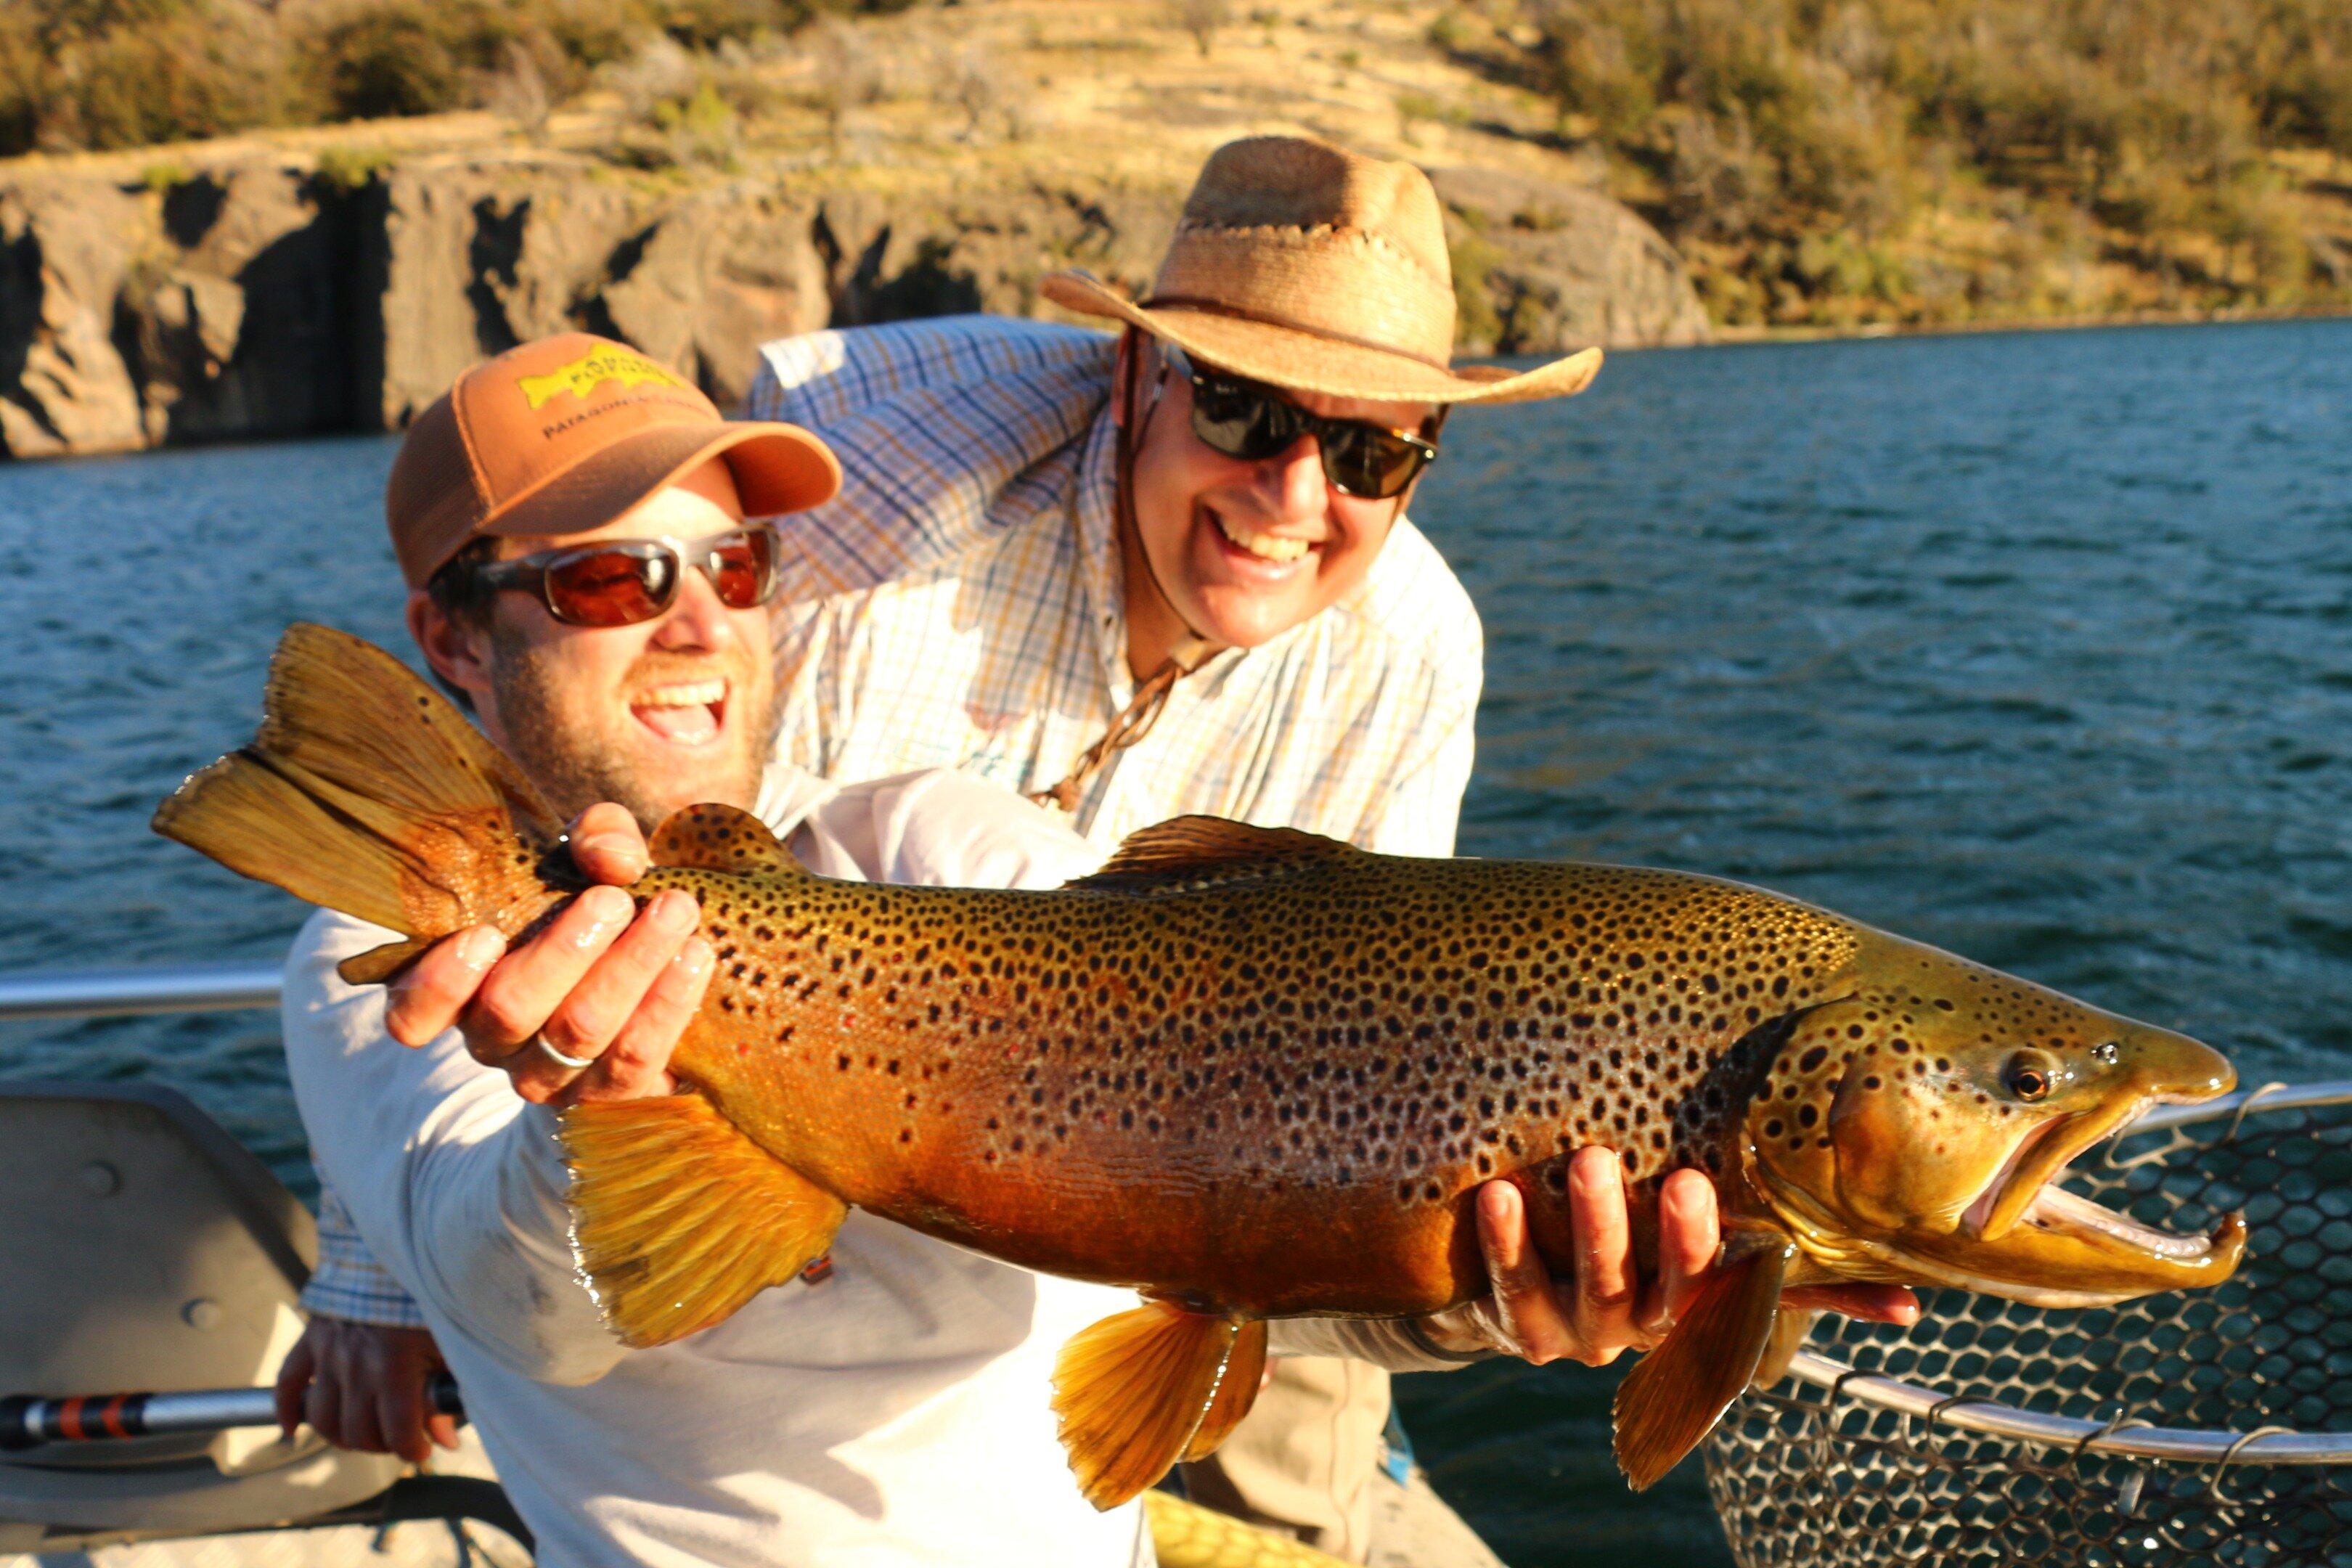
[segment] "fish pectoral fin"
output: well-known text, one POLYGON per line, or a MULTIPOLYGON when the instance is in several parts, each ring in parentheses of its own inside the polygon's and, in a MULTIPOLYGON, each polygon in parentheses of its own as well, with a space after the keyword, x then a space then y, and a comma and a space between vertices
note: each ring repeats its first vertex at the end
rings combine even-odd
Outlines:
POLYGON ((1097 872, 1065 884, 1066 889, 1143 893, 1201 886, 1257 876, 1289 866, 1366 853, 1342 841, 1297 829, 1266 827, 1197 814, 1175 818, 1132 832, 1097 872))
POLYGON ((1204 1454, 1222 1441, 1255 1399, 1265 1359, 1265 1327, 1160 1301, 1098 1321, 1068 1340, 1056 1359, 1053 1404, 1062 1440, 1083 1494, 1099 1510, 1118 1506, 1149 1488, 1205 1437, 1204 1454))
POLYGON ((1820 1315, 1819 1310, 1781 1308, 1779 1311, 1749 1385, 1758 1389, 1766 1389, 1780 1381, 1787 1373, 1790 1365, 1820 1315))
POLYGON ((719 804, 707 803, 679 808, 663 820, 647 841, 648 856, 652 865, 705 869, 743 875, 811 875, 761 820, 748 811, 719 804))
POLYGON ((786 1283, 829 1247, 847 1211, 843 1202, 770 1155, 698 1094, 577 1105, 562 1113, 559 1136, 572 1173, 572 1248, 610 1328, 631 1347, 646 1348, 670 1342, 726 1319, 762 1289, 786 1283))
POLYGON ((1645 1490, 1675 1467, 1703 1439, 1754 1375, 1770 1338, 1792 1244, 1776 1233, 1736 1239, 1730 1256, 1707 1275, 1664 1342, 1645 1355, 1620 1384, 1613 1402, 1614 1449, 1621 1468, 1635 1491, 1645 1490))

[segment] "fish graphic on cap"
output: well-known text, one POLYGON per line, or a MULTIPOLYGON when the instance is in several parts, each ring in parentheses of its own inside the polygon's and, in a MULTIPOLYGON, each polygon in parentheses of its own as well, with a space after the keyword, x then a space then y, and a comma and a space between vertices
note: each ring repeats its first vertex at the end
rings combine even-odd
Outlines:
POLYGON ((639 353, 604 345, 547 374, 521 377, 516 384, 533 410, 541 409, 561 394, 586 397, 605 381, 619 381, 625 389, 649 383, 677 386, 688 384, 674 373, 639 353))

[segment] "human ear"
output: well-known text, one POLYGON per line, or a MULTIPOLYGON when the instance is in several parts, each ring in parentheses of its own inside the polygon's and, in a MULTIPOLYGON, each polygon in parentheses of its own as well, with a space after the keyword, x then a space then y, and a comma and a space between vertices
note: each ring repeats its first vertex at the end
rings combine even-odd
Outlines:
POLYGON ((1129 395, 1133 384, 1130 378, 1130 368, 1141 348, 1141 333, 1130 325, 1122 331, 1118 346, 1111 381, 1111 410, 1115 424, 1123 428, 1129 425, 1129 395))
POLYGON ((486 630, 458 621, 424 589, 412 590, 405 607, 405 616, 413 639, 436 674, 473 699, 478 710, 490 688, 486 630))

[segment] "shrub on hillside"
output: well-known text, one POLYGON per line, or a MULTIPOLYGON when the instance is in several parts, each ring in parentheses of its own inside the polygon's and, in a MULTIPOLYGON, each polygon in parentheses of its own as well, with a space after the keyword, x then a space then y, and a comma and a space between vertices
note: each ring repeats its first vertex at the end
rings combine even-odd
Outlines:
MULTIPOLYGON (((2221 247, 2211 280, 2264 300, 2290 296, 2311 264, 2308 243, 2287 241, 2293 213, 2275 195, 2254 198, 2270 149, 2304 145, 2352 155, 2352 5, 2333 0, 1517 0, 1538 39, 1529 54, 1573 132, 1589 136, 1642 172, 1669 233, 1744 254, 1765 298, 1782 285, 1831 297, 1891 287, 1883 271, 1764 263, 1770 255, 1828 254, 1810 239, 1841 234, 1864 242, 1899 228, 1922 195, 1959 184, 2007 192, 2053 213, 2091 213, 2133 235, 2189 232, 2221 247)), ((2038 261, 2019 258, 2000 292, 2009 303, 2039 300, 2038 261)))

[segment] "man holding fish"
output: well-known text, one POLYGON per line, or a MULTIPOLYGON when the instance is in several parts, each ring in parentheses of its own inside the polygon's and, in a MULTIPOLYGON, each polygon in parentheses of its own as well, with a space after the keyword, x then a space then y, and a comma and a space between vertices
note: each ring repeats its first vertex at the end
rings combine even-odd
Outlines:
MULTIPOLYGON (((1188 810, 1316 829, 1391 852, 1446 854, 1467 770, 1479 658, 1475 616, 1402 509, 1450 405, 1577 391, 1597 354, 1520 374, 1447 371, 1453 308, 1435 205, 1418 173, 1293 140, 1229 147, 1205 170, 1152 299, 1137 307, 1078 276, 1053 280, 1055 299, 1129 323, 1122 342, 1023 323, 965 321, 822 335, 773 346, 753 411, 814 426, 847 461, 838 499, 816 443, 785 428, 633 423, 690 395, 648 361, 588 340, 530 346, 474 374, 413 431, 388 501, 419 646, 551 804, 576 812, 573 853, 593 880, 628 884, 646 866, 639 826, 700 799, 751 807, 819 870, 887 879, 1041 887, 1085 873, 1127 831, 1188 810), (908 771, 943 763, 1051 800, 1061 820, 964 776, 908 771), (529 417, 469 424, 503 395, 529 417), (787 546, 741 522, 782 511, 787 546)), ((752 1523, 792 1521, 800 1552, 1126 1561, 1133 1521, 1085 1514, 1043 1428, 1044 1356, 1102 1305, 1099 1289, 1025 1275, 859 1215, 841 1233, 834 1278, 784 1288, 686 1347, 625 1352, 595 1331, 561 1233, 561 1172, 514 1098, 570 1105, 667 1092, 667 1059, 712 971, 690 907, 591 889, 523 943, 478 927, 430 951, 384 998, 324 973, 381 935, 322 921, 297 952, 288 1044, 322 1168, 448 1343, 519 1503, 573 1510, 574 1551, 762 1561, 752 1523), (738 1482, 754 1447, 775 1485, 738 1482), (375 1049, 386 1034, 425 1048, 418 1058, 375 1049)), ((1477 1206, 1494 1297, 1426 1320, 1278 1331, 1276 1346, 1353 1352, 1318 1366, 1286 1360, 1223 1472, 1195 1473, 1198 1489, 1360 1555, 1362 1503, 1391 1365, 1437 1366, 1487 1347, 1600 1362, 1657 1339, 1717 1245, 1712 1187, 1694 1172, 1661 1190, 1659 1274, 1637 1295, 1620 1162, 1596 1149, 1570 1165, 1578 1289, 1556 1294, 1530 1247, 1518 1189, 1493 1183, 1477 1206)), ((321 1322, 306 1342, 313 1423, 345 1438, 411 1443, 416 1420, 341 1364, 388 1340, 321 1322)), ((1852 1286, 1820 1303, 1899 1313, 1902 1291, 1852 1286)), ((367 1273, 344 1237, 345 1281, 367 1273)))

